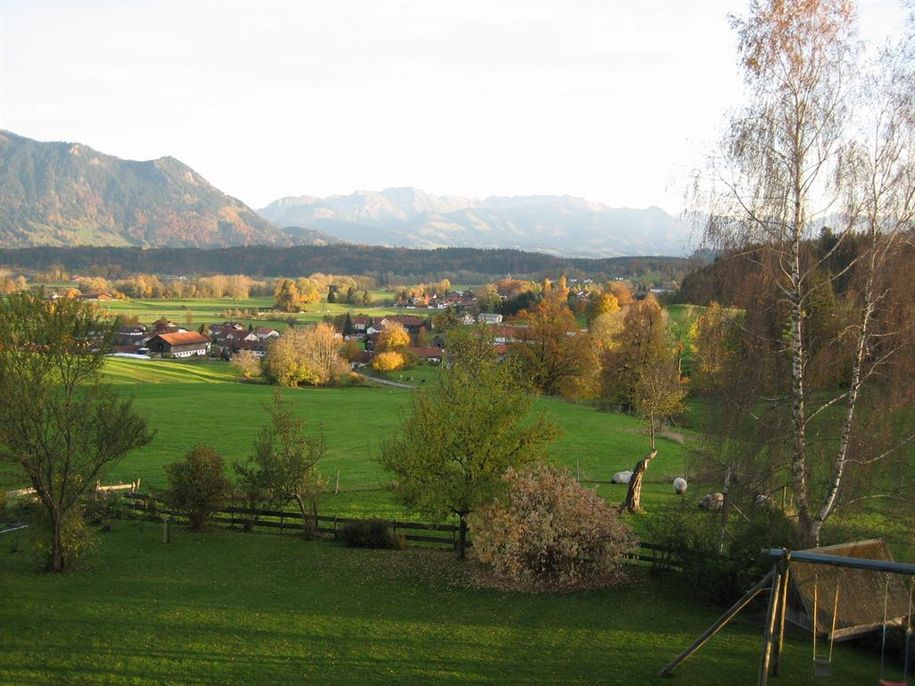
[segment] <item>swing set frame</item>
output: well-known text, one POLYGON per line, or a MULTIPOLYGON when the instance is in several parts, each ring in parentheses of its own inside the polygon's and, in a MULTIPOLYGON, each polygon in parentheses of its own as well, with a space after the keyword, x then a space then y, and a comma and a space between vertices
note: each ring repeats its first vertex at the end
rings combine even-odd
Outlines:
POLYGON ((825 554, 811 551, 793 551, 783 548, 763 549, 763 554, 774 561, 772 570, 768 573, 710 627, 691 645, 660 671, 659 676, 671 676, 676 667, 697 651, 758 596, 768 590, 768 602, 764 632, 764 640, 757 682, 758 686, 766 686, 770 675, 778 675, 784 641, 784 631, 788 608, 788 585, 791 562, 804 563, 895 574, 910 577, 915 584, 915 565, 891 561, 825 554))

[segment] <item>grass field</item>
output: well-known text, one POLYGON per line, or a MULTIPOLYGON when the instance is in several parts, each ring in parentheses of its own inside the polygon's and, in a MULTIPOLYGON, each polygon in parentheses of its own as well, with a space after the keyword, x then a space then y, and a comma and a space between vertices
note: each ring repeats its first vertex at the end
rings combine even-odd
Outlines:
POLYGON ((141 322, 148 324, 162 317, 166 317, 185 327, 195 329, 201 325, 221 322, 229 319, 257 326, 285 327, 287 318, 291 317, 302 323, 321 321, 326 316, 336 316, 348 312, 370 314, 378 316, 397 313, 414 312, 389 306, 359 306, 320 302, 307 305, 304 312, 292 314, 267 313, 261 317, 254 318, 232 314, 236 310, 246 310, 272 307, 273 301, 272 297, 255 297, 246 299, 217 298, 207 299, 137 299, 108 301, 99 303, 100 307, 114 315, 137 316, 141 322))
MULTIPOLYGON (((181 458, 194 444, 210 444, 230 463, 246 459, 274 392, 271 386, 238 382, 229 363, 218 361, 151 361, 111 358, 106 365, 106 377, 129 397, 157 434, 151 443, 112 467, 106 481, 142 481, 142 490, 165 485, 164 466, 181 458)), ((320 467, 332 487, 339 471, 342 494, 325 496, 320 506, 325 513, 351 516, 376 515, 404 517, 416 516, 405 511, 384 488, 389 479, 375 461, 384 440, 396 430, 400 418, 409 401, 411 390, 369 386, 329 389, 286 389, 281 393, 293 403, 312 429, 323 428, 328 452, 320 467)), ((630 417, 601 412, 589 406, 569 404, 552 398, 537 399, 533 411, 543 413, 564 431, 551 448, 552 458, 587 479, 606 481, 617 471, 629 469, 646 450, 647 440, 641 423, 630 417)), ((670 484, 662 481, 684 473, 684 448, 672 440, 660 439, 660 457, 652 466, 645 488, 645 503, 650 508, 674 500, 670 484)), ((0 473, 0 487, 12 488, 24 485, 19 474, 7 465, 0 473)), ((430 384, 437 370, 428 367, 402 372, 418 383, 425 377, 430 384)), ((625 486, 599 485, 599 491, 613 502, 623 499, 625 486)))
MULTIPOLYGON (((754 683, 762 641, 759 613, 740 619, 679 668, 672 682, 656 678, 657 671, 714 620, 721 610, 704 605, 675 579, 646 577, 636 570, 628 583, 615 589, 564 594, 522 594, 472 588, 466 581, 468 566, 446 553, 415 549, 400 551, 350 550, 328 542, 306 542, 296 537, 233 533, 191 534, 178 529, 171 544, 163 545, 157 524, 117 521, 86 570, 64 575, 41 574, 28 553, 11 554, 5 539, 0 556, 0 684, 24 684, 663 684, 687 686, 754 683)), ((879 656, 839 644, 834 657, 833 685, 877 683, 879 656)), ((789 686, 811 683, 810 639, 789 634, 782 672, 774 683, 789 686)))

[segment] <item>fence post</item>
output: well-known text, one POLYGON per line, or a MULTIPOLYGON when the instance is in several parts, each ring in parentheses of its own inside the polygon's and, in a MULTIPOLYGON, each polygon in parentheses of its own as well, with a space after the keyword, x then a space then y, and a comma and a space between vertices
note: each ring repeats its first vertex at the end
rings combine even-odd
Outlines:
POLYGON ((167 514, 163 516, 163 543, 170 543, 170 518, 167 514))

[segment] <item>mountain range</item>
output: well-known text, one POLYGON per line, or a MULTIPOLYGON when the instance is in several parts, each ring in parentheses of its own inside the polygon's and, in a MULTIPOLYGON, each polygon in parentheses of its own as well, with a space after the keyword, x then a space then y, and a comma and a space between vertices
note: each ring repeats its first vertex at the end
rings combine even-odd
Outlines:
POLYGON ((685 255, 688 251, 688 231, 685 225, 659 208, 616 209, 571 196, 490 197, 483 199, 433 195, 414 188, 391 188, 381 191, 358 191, 349 195, 285 197, 256 212, 239 200, 222 193, 191 168, 171 156, 145 161, 125 160, 98 152, 80 143, 40 142, 0 129, 0 247, 56 246, 221 247, 252 245, 325 245, 339 242, 409 248, 463 247, 516 249, 569 256, 600 257, 643 255, 685 255))
POLYGON ((450 247, 505 248, 572 256, 685 255, 689 250, 689 230, 686 225, 659 208, 636 209, 612 208, 576 197, 544 195, 477 199, 429 194, 414 188, 407 187, 373 191, 358 191, 349 195, 336 195, 324 198, 306 196, 281 198, 258 211, 261 215, 274 223, 314 228, 348 242, 414 248, 450 247))

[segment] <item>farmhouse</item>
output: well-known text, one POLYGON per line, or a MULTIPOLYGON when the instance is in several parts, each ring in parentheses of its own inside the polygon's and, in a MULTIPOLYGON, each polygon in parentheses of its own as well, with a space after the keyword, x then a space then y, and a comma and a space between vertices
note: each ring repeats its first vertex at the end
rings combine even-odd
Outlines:
POLYGON ((407 352, 420 360, 435 364, 440 364, 442 357, 442 348, 435 346, 426 346, 424 347, 408 347, 407 352))
POLYGON ((165 333, 157 334, 148 341, 148 346, 151 352, 165 356, 181 358, 195 356, 205 356, 209 348, 209 340, 207 336, 196 332, 186 332, 182 333, 165 333))

